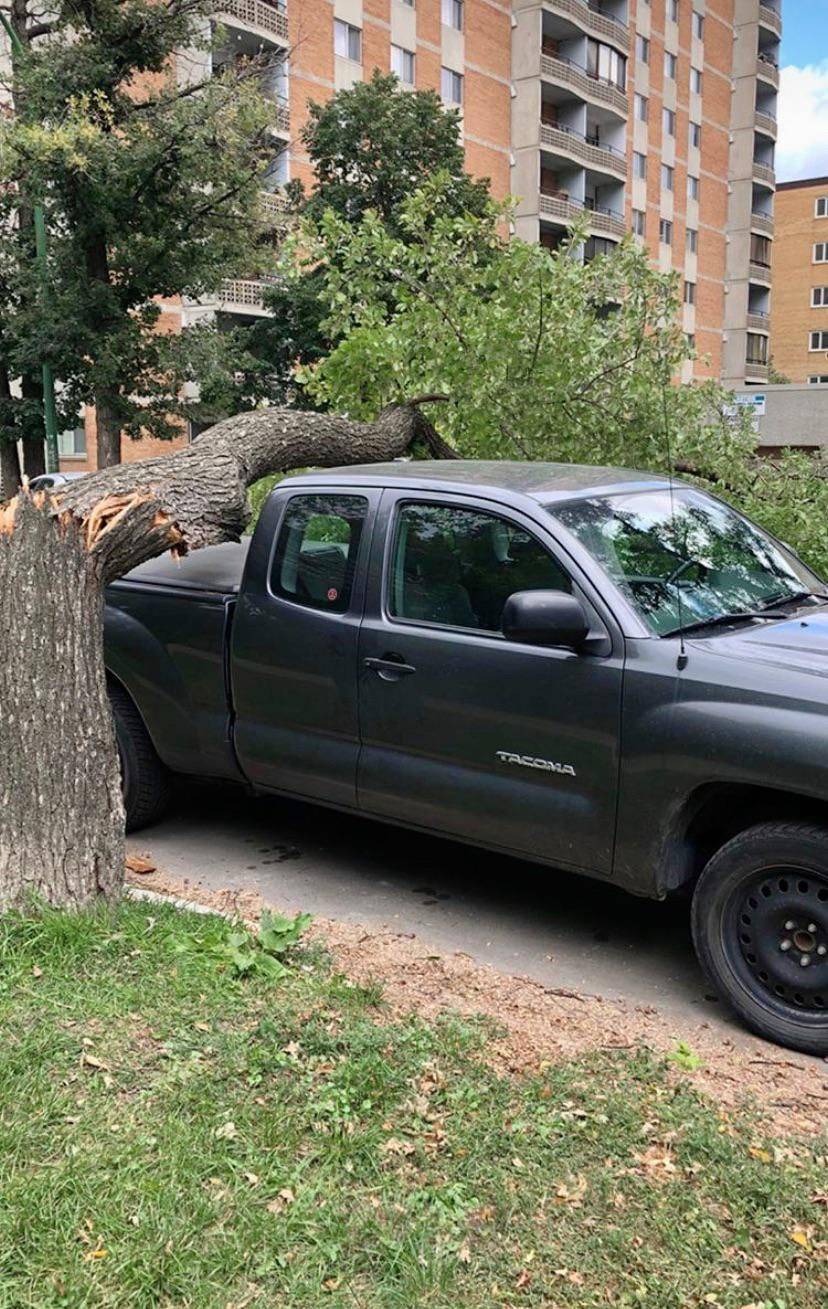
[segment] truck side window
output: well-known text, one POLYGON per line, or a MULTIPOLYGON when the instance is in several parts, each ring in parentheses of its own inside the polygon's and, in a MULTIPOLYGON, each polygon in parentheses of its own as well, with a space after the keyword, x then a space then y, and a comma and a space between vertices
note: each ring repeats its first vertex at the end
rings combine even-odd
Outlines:
POLYGON ((406 503, 399 510, 394 539, 388 608, 393 617, 493 632, 500 632, 502 611, 507 598, 516 591, 542 589, 572 591, 570 579, 545 548, 525 530, 499 516, 467 508, 421 503, 406 503))
POLYGON ((368 509, 368 499, 355 495, 315 494, 294 496, 290 499, 281 526, 272 565, 270 584, 273 593, 305 606, 343 613, 349 605, 360 540, 368 509))

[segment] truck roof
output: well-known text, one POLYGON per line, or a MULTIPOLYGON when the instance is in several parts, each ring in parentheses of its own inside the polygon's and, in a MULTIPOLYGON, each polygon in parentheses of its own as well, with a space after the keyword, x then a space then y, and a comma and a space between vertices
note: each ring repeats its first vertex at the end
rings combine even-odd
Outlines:
POLYGON ((620 468, 534 461, 400 460, 393 462, 345 466, 303 473, 289 479, 291 483, 334 481, 355 485, 385 485, 389 483, 423 489, 435 487, 460 491, 475 487, 510 495, 522 495, 546 503, 634 489, 656 489, 670 484, 666 475, 620 468))

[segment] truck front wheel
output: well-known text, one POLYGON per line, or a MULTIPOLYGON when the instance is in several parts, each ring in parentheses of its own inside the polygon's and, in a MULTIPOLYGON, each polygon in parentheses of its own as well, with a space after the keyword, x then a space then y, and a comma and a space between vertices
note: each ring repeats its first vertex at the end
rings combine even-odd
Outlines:
POLYGON ((696 885, 692 908, 693 941, 700 961, 716 988, 753 1031, 776 1043, 814 1055, 828 1055, 828 829, 808 824, 780 822, 757 825, 735 836, 710 859, 696 885))
POLYGON ((157 755, 140 715, 129 696, 120 686, 110 684, 109 693, 115 726, 121 773, 127 832, 137 830, 159 820, 167 807, 169 796, 169 775, 157 755))

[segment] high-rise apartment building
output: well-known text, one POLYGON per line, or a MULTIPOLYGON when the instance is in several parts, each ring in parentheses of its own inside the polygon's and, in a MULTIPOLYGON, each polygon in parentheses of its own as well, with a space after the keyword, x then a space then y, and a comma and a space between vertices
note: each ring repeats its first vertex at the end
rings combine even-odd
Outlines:
POLYGON ((513 153, 512 192, 518 197, 517 234, 555 247, 576 218, 588 224, 585 258, 608 249, 631 229, 663 270, 676 269, 682 280, 684 327, 698 349, 695 376, 720 376, 733 383, 766 380, 771 242, 773 227, 775 112, 781 18, 778 6, 747 0, 606 0, 601 4, 572 0, 514 0, 512 141, 513 153))
MULTIPOLYGON (((300 137, 311 105, 379 69, 397 73, 404 88, 431 88, 460 110, 468 171, 490 177, 495 197, 516 196, 516 235, 554 248, 577 219, 588 224, 584 259, 611 248, 631 229, 661 268, 677 270, 682 284, 683 324, 699 355, 686 376, 717 376, 736 385, 767 380, 777 90, 781 0, 479 0, 285 0, 217 0, 216 21, 226 33, 226 45, 212 56, 214 66, 263 52, 272 55, 273 71, 266 88, 280 105, 272 166, 267 177, 267 205, 276 220, 283 205, 279 188, 290 178, 313 179, 300 137)), ((245 277, 242 265, 213 302, 164 304, 164 327, 174 331, 208 313, 244 320, 263 313, 263 283, 245 277)), ((151 449, 146 443, 124 442, 125 458, 141 457, 151 449)), ((79 431, 74 466, 83 466, 79 431)))
POLYGON ((773 263, 774 293, 770 346, 775 369, 790 382, 828 386, 828 176, 780 184, 778 188, 773 263))

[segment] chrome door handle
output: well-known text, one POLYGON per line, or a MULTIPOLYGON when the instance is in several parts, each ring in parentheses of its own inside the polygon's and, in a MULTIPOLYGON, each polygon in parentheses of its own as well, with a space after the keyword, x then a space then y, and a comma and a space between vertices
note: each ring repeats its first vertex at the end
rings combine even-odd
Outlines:
POLYGON ((395 680, 400 677, 414 674, 416 670, 414 666, 403 662, 401 658, 387 656, 382 658, 374 657, 368 657, 363 660, 364 667, 376 672, 384 680, 395 680))

